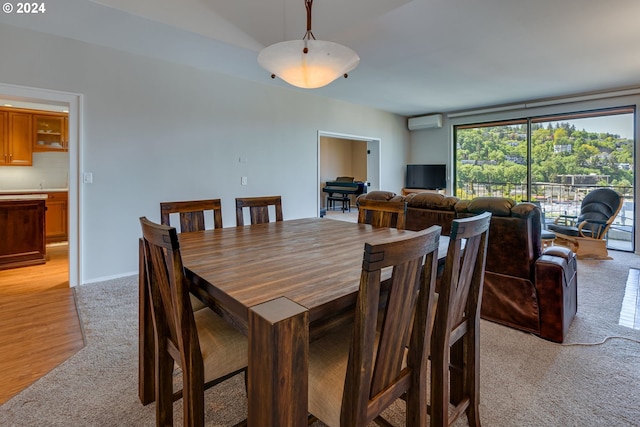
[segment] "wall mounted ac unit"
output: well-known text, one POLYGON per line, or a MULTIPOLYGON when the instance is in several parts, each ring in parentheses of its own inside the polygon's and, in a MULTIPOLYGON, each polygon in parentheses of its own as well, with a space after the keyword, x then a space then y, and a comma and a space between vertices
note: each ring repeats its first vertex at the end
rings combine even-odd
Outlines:
POLYGON ((415 130, 435 128, 442 128, 442 114, 434 114, 425 116, 410 118, 408 120, 408 130, 415 130))

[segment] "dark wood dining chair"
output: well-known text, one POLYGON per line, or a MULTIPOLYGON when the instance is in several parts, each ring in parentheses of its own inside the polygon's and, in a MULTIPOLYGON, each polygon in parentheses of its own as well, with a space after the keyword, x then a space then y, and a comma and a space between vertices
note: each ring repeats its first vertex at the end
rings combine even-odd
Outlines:
POLYGON ((274 206, 275 212, 275 221, 283 221, 282 205, 281 196, 265 196, 263 197, 256 197, 236 198, 236 218, 237 226, 244 226, 244 217, 243 208, 249 208, 249 211, 251 224, 258 224, 270 222, 269 211, 269 206, 274 206))
MULTIPOLYGON (((164 225, 171 226, 171 214, 179 214, 180 232, 192 232, 205 230, 205 217, 209 211, 213 218, 214 229, 223 228, 221 199, 206 199, 204 200, 183 201, 169 202, 160 202, 161 222, 164 225)), ((206 307, 206 304, 193 295, 191 295, 192 308, 196 311, 206 307)))
POLYGON ((221 199, 207 199, 205 200, 182 201, 172 202, 160 202, 161 218, 161 223, 170 226, 170 215, 175 213, 179 214, 180 226, 180 231, 184 232, 201 231, 205 229, 205 213, 212 210, 214 228, 223 228, 221 199))
POLYGON ((431 375, 430 426, 449 426, 461 415, 466 413, 470 427, 477 427, 481 425, 479 413, 479 337, 481 297, 483 288, 487 244, 491 213, 487 212, 470 218, 453 220, 443 275, 439 283, 436 313, 431 342, 431 375), (450 410, 450 402, 454 404, 454 408, 450 410))
POLYGON ((144 264, 151 301, 155 346, 155 393, 157 426, 169 426, 173 424, 173 401, 183 398, 184 426, 204 426, 204 390, 246 370, 248 347, 246 337, 209 309, 205 308, 194 312, 191 306, 186 278, 184 272, 176 228, 154 223, 143 217, 140 221, 143 235, 144 264), (183 390, 174 393, 173 384, 174 362, 182 369, 183 390))
POLYGON ((358 198, 357 202, 358 206, 358 223, 366 224, 370 224, 375 227, 393 227, 399 229, 405 229, 406 219, 407 202, 403 201, 393 201, 371 200, 364 198, 358 198))
POLYGON ((428 395, 427 368, 431 326, 434 318, 435 302, 434 297, 441 226, 434 226, 427 229, 382 242, 365 243, 359 291, 352 325, 341 326, 310 343, 309 354, 309 412, 329 426, 365 426, 377 418, 382 411, 406 393, 407 399, 406 426, 427 426, 426 404, 428 395), (381 285, 382 269, 392 269, 388 296, 382 295, 387 292, 381 285), (386 298, 387 304, 380 308, 381 298, 386 298))

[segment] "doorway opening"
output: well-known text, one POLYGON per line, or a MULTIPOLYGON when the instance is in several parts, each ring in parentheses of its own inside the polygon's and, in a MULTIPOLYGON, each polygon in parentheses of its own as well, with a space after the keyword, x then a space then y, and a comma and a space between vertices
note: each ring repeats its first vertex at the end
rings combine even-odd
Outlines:
MULTIPOLYGON (((334 181, 339 177, 353 177, 354 182, 362 183, 362 191, 366 192, 381 189, 380 176, 380 139, 371 137, 351 135, 319 131, 318 136, 318 184, 317 213, 326 212, 327 206, 327 194, 322 191, 327 181, 334 181)), ((352 209, 355 205, 355 196, 350 196, 352 209)))
MULTIPOLYGON (((79 150, 81 95, 72 93, 19 86, 0 83, 0 98, 3 104, 9 104, 31 109, 46 111, 68 111, 67 144, 68 167, 66 181, 68 198, 67 207, 67 222, 66 226, 68 247, 68 281, 70 288, 80 284, 81 273, 80 246, 80 219, 79 210, 80 190, 78 181, 80 161, 79 150)), ((50 185, 44 179, 35 186, 44 188, 50 185)), ((50 153, 41 153, 46 157, 50 153)), ((53 185, 60 186, 57 182, 53 185)))
MULTIPOLYGON (((51 119, 62 114, 45 114, 56 108, 63 108, 68 112, 67 121, 68 139, 57 139, 62 133, 56 126, 56 120, 50 121, 42 133, 29 132, 32 136, 39 135, 31 144, 49 146, 52 150, 36 147, 36 155, 33 161, 37 163, 55 162, 63 156, 57 167, 64 167, 67 171, 65 182, 60 183, 53 173, 44 176, 51 177, 50 182, 36 182, 34 190, 43 189, 52 185, 66 187, 65 191, 51 193, 67 195, 67 245, 46 247, 47 260, 45 264, 4 270, 0 272, 0 297, 6 309, 1 311, 0 351, 4 356, 0 362, 0 371, 8 373, 4 378, 6 385, 0 392, 0 405, 12 397, 80 350, 85 345, 72 287, 78 285, 81 277, 79 222, 79 191, 78 180, 81 95, 17 86, 0 83, 0 105, 9 104, 26 110, 37 110, 31 118, 51 119), (54 152, 58 145, 67 142, 67 151, 54 152), (46 336, 34 332, 48 330, 46 336)), ((21 182, 20 176, 26 178, 34 170, 27 166, 11 167, 19 176, 14 177, 16 182, 21 182)), ((57 210, 63 203, 54 197, 51 209, 57 210)), ((33 187, 33 182, 25 178, 24 184, 33 187)))

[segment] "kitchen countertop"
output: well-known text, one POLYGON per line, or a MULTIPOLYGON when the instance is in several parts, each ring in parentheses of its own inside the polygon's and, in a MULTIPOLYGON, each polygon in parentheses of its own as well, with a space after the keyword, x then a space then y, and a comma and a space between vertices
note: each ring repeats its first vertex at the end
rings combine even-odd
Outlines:
POLYGON ((20 194, 29 193, 40 193, 63 192, 68 192, 68 188, 47 188, 41 189, 31 189, 9 190, 0 190, 0 195, 20 194))
POLYGON ((0 202, 2 201, 31 200, 46 200, 48 195, 44 194, 27 194, 25 195, 17 194, 15 195, 0 195, 0 202))

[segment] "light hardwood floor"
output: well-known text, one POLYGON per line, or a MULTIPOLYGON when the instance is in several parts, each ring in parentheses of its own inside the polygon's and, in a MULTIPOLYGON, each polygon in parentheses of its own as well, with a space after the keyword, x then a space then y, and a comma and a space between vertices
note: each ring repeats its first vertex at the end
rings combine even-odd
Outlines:
POLYGON ((46 264, 0 271, 0 404, 5 402, 74 354, 84 346, 84 342, 73 293, 69 287, 68 276, 68 245, 48 246, 47 251, 48 260, 46 264))

